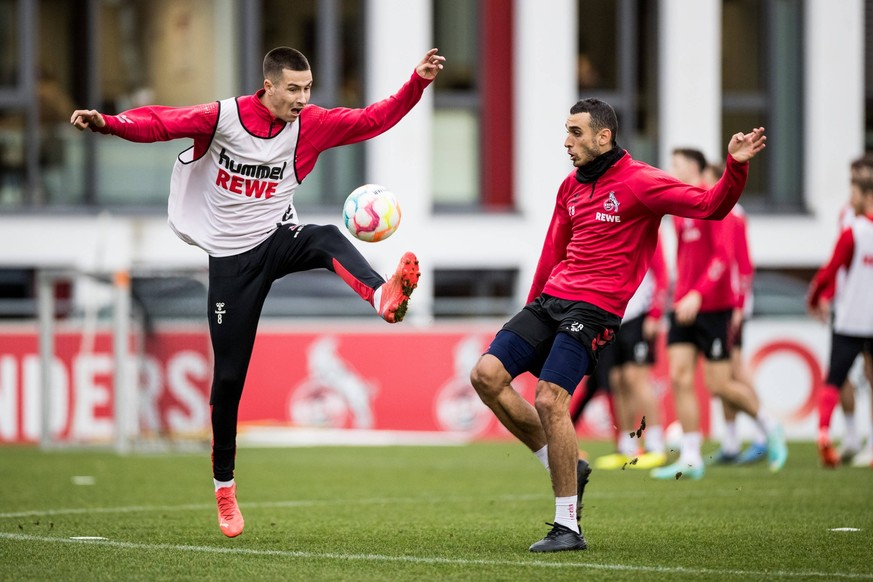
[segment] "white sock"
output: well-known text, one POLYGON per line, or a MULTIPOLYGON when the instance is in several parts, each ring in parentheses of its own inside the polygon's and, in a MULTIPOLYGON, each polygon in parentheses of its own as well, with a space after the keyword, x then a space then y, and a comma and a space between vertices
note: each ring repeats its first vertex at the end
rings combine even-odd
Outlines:
POLYGON ((629 432, 622 432, 619 438, 618 447, 619 453, 620 453, 628 457, 632 457, 636 456, 637 450, 636 441, 635 443, 634 437, 631 437, 629 432))
POLYGON ((230 487, 234 484, 234 478, 229 481, 218 481, 214 479, 213 479, 216 492, 219 488, 230 487))
POLYGON ((378 287, 378 288, 374 290, 373 301, 373 305, 377 312, 378 313, 381 303, 381 297, 382 291, 384 284, 378 287))
POLYGON ((575 495, 567 497, 555 497, 556 509, 554 523, 562 525, 578 533, 579 533, 578 523, 576 519, 576 509, 577 498, 575 495))
POLYGON ((756 423, 755 426, 755 434, 753 438, 753 442, 757 445, 766 446, 767 442, 767 433, 762 429, 760 425, 756 423))
POLYGON ((678 463, 688 466, 697 467, 703 465, 702 454, 701 456, 702 434, 698 431, 683 433, 681 441, 681 451, 678 463))
POLYGON ((549 465, 548 456, 548 446, 546 445, 534 453, 539 460, 548 471, 550 469, 549 465))
POLYGON ((775 424, 764 411, 763 409, 760 409, 755 419, 757 426, 766 434, 771 433, 775 428, 775 424))
POLYGON ((661 454, 665 453, 665 444, 663 427, 659 425, 648 426, 645 433, 645 447, 648 452, 661 454))
POLYGON ((721 449, 724 454, 729 455, 735 455, 739 453, 740 447, 740 443, 737 431, 736 420, 725 421, 725 432, 721 444, 721 449))
POLYGON ((843 442, 844 447, 853 449, 857 449, 859 444, 855 420, 854 413, 844 413, 845 431, 843 442))

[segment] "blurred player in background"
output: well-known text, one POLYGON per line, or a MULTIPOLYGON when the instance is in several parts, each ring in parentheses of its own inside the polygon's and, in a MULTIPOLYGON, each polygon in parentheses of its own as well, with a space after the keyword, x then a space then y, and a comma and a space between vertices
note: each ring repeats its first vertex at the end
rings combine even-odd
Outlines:
MULTIPOLYGON (((818 271, 811 282, 808 300, 810 312, 824 321, 828 320, 830 311, 828 297, 834 296, 831 352, 827 376, 819 394, 819 428, 818 443, 821 462, 826 467, 835 468, 842 459, 831 442, 830 428, 833 411, 840 399, 840 389, 845 387, 850 369, 859 354, 864 354, 866 369, 870 373, 868 362, 873 355, 873 268, 873 158, 866 156, 853 162, 850 170, 851 204, 856 214, 841 233, 829 262, 818 271)), ((852 414, 849 410, 846 439, 857 439, 852 414)), ((858 449, 858 442, 843 442, 845 450, 858 449)))
POLYGON ((211 404, 213 476, 221 533, 232 538, 242 533, 245 523, 237 505, 234 475, 238 410, 262 308, 273 281, 291 273, 319 268, 334 271, 390 324, 402 320, 419 276, 418 261, 412 253, 405 253, 394 275, 385 282, 337 227, 300 223, 292 198, 300 182, 310 173, 323 150, 376 137, 394 126, 412 109, 443 66, 444 58, 434 49, 428 51, 396 95, 362 109, 325 109, 309 103, 313 78, 307 58, 296 49, 281 47, 271 50, 263 60, 264 87, 254 94, 190 107, 147 106, 108 116, 94 110, 75 110, 70 122, 79 129, 114 135, 136 142, 155 142, 183 138, 194 139, 194 145, 180 154, 174 168, 169 197, 169 225, 183 241, 200 247, 209 254, 208 318, 214 358, 211 404))
POLYGON ((663 465, 667 461, 660 403, 654 389, 651 373, 655 358, 655 341, 660 329, 669 281, 669 277, 662 247, 659 240, 650 267, 640 285, 628 303, 623 320, 614 342, 605 348, 598 362, 595 373, 605 366, 610 376, 618 426, 617 452, 594 459, 593 467, 607 470, 627 468, 649 469, 663 465), (641 451, 640 442, 645 445, 641 451))
MULTIPOLYGON (((857 388, 851 377, 847 377, 840 392, 840 402, 844 417, 845 431, 838 453, 842 462, 860 466, 873 465, 873 438, 868 439, 866 448, 860 452, 861 441, 857 431, 855 412, 855 395, 857 388)), ((815 313, 825 322, 832 324, 833 312, 832 305, 840 301, 833 298, 844 285, 846 270, 841 267, 838 272, 834 287, 826 289, 823 293, 815 313)), ((838 219, 838 233, 842 233, 845 229, 850 228, 856 217, 863 212, 862 205, 863 200, 859 189, 850 188, 850 197, 846 205, 841 208, 838 219)), ((873 154, 867 154, 850 164, 851 179, 864 179, 873 175, 873 154)), ((862 353, 862 373, 869 387, 873 388, 873 357, 862 353)))
MULTIPOLYGON (((653 469, 650 476, 657 479, 673 479, 677 476, 700 480, 705 472, 701 451, 700 407, 694 387, 694 376, 699 354, 704 356, 704 373, 707 390, 752 416, 768 435, 768 451, 771 471, 779 471, 787 459, 787 448, 781 427, 763 411, 754 391, 732 379, 731 374, 729 329, 736 298, 731 284, 730 253, 725 242, 729 237, 725 220, 709 221, 674 216, 677 240, 676 282, 674 292, 674 309, 671 315, 668 336, 668 356, 676 413, 683 430, 679 459, 675 463, 653 469)), ((688 148, 678 148, 673 151, 671 174, 687 184, 701 185, 706 160, 700 151, 688 148)))
MULTIPOLYGON (((744 385, 748 390, 755 391, 754 379, 742 355, 743 332, 745 321, 752 313, 752 293, 754 274, 754 267, 748 245, 747 226, 747 216, 739 202, 725 219, 730 242, 727 246, 730 253, 731 282, 736 299, 731 318, 729 333, 731 372, 732 379, 744 385)), ((755 423, 753 440, 749 447, 741 451, 741 440, 738 433, 736 418, 738 411, 729 401, 721 400, 723 414, 725 421, 725 427, 719 450, 707 460, 716 464, 748 464, 763 460, 767 452, 767 435, 762 429, 759 423, 755 423)), ((707 164, 702 174, 704 184, 714 184, 722 174, 724 168, 719 164, 707 164)))
POLYGON ((596 364, 599 352, 613 340, 629 302, 648 270, 658 241, 658 230, 663 216, 669 213, 718 220, 724 217, 737 201, 745 185, 749 161, 766 146, 763 127, 731 136, 725 174, 715 187, 709 190, 681 183, 660 170, 633 159, 616 142, 618 123, 613 107, 598 99, 583 99, 572 106, 566 122, 565 149, 575 168, 560 185, 552 218, 525 307, 501 329, 471 372, 471 382, 482 400, 513 435, 526 445, 550 472, 555 501, 555 516, 550 533, 529 548, 534 553, 588 548, 577 523, 578 493, 578 446, 568 407, 573 391, 596 364), (526 400, 510 385, 514 378, 527 370, 538 378, 534 406, 526 400))

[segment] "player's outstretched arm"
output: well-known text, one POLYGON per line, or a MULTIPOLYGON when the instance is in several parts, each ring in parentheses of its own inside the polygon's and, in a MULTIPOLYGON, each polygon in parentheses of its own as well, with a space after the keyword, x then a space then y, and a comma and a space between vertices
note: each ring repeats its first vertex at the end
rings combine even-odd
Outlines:
POLYGON ((75 110, 72 115, 70 121, 73 126, 80 130, 85 130, 93 125, 96 128, 101 128, 106 125, 102 114, 95 110, 75 110))
POLYGON ((445 62, 445 57, 437 54, 439 50, 436 48, 431 48, 417 66, 416 71, 421 77, 430 80, 435 79, 439 71, 443 69, 443 62, 445 62))
POLYGON ((744 163, 750 160, 766 147, 766 137, 763 127, 759 127, 746 134, 739 132, 733 135, 728 145, 728 152, 737 162, 744 163))

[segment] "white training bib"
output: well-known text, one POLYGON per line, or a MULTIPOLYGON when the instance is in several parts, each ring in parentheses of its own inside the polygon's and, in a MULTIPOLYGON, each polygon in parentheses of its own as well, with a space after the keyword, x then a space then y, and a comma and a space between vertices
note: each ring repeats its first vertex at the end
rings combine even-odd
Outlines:
POLYGON ((299 184, 295 172, 294 162, 300 123, 287 124, 279 134, 268 139, 252 135, 242 126, 236 97, 219 101, 219 117, 215 134, 206 153, 198 159, 193 159, 193 146, 179 154, 173 170, 168 207, 168 222, 173 231, 185 242, 199 247, 214 257, 232 256, 250 250, 268 238, 280 224, 298 222, 292 197, 299 184))
POLYGON ((852 225, 854 244, 854 254, 835 302, 835 317, 833 327, 834 331, 840 334, 859 337, 873 337, 873 221, 866 217, 858 216, 852 225))

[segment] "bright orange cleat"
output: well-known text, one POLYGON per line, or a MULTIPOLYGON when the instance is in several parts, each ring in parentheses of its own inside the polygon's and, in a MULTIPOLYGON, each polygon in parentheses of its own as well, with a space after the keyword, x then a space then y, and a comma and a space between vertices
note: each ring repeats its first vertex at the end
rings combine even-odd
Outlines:
POLYGON ((840 462, 840 457, 835 448, 831 443, 829 439, 820 436, 818 440, 818 445, 820 458, 824 467, 829 468, 836 468, 840 462))
POLYGON ((406 252, 402 257, 395 273, 381 288, 381 298, 378 310, 379 315, 389 323, 396 323, 402 321, 406 313, 409 299, 419 280, 420 272, 418 267, 419 261, 412 252, 406 252))
POLYGON ((236 486, 235 482, 232 486, 219 488, 215 493, 218 507, 218 519, 220 528, 223 534, 228 537, 235 537, 241 534, 244 528, 244 520, 238 507, 236 499, 236 486))

